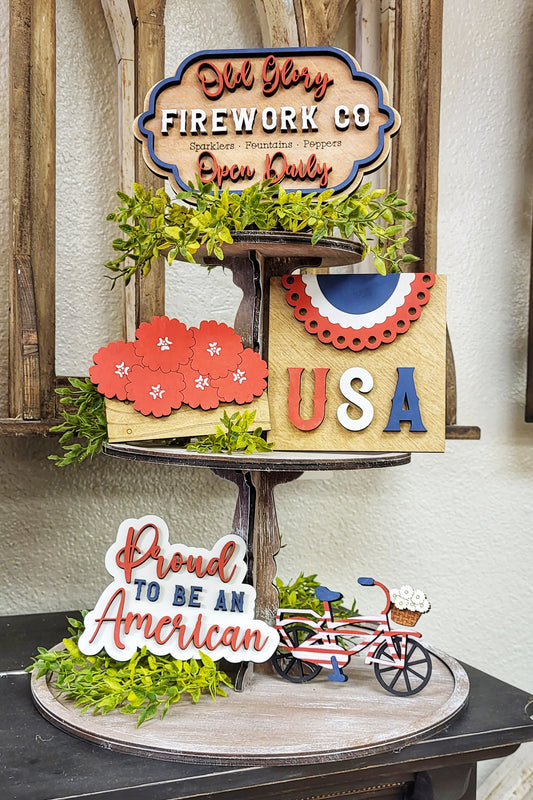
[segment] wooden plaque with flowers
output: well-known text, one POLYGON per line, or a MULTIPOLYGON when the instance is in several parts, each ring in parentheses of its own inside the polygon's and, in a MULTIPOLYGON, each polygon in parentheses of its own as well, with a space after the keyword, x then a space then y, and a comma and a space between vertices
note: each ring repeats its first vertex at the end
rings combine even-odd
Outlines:
POLYGON ((198 327, 188 327, 177 319, 160 316, 141 324, 137 330, 135 340, 128 342, 118 341, 101 348, 93 357, 94 364, 90 369, 90 379, 106 398, 109 441, 135 441, 192 436, 214 432, 224 410, 229 414, 246 409, 255 411, 254 425, 266 430, 270 428, 268 404, 264 393, 268 371, 266 364, 254 350, 244 347, 241 338, 227 324, 203 320, 198 327))

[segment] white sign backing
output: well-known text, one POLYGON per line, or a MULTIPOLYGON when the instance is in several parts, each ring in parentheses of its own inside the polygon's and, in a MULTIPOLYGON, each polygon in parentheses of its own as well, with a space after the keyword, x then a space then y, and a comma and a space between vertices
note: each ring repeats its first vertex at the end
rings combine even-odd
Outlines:
POLYGON ((156 655, 169 655, 181 660, 198 657, 200 650, 215 660, 265 662, 272 656, 279 642, 277 630, 254 618, 255 588, 243 582, 246 572, 246 545, 240 537, 232 535, 221 537, 211 550, 170 544, 167 525, 160 517, 148 515, 138 519, 126 519, 119 527, 115 543, 108 550, 104 562, 114 581, 104 590, 95 607, 85 618, 85 629, 79 640, 80 650, 87 655, 94 655, 104 649, 113 659, 127 661, 143 646, 156 655))

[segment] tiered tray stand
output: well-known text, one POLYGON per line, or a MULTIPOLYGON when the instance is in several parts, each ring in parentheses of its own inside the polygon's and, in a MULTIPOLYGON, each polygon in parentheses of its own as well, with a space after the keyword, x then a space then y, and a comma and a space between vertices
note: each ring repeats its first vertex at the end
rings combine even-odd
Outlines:
MULTIPOLYGON (((245 663, 238 672, 236 686, 246 690, 210 707, 186 707, 185 703, 171 710, 162 724, 154 719, 137 730, 133 721, 117 713, 97 718, 81 717, 69 702, 55 700, 53 687, 42 680, 33 686, 34 698, 46 717, 69 732, 112 748, 159 758, 187 760, 220 764, 277 764, 342 759, 389 750, 410 743, 445 725, 467 702, 469 685, 466 673, 455 660, 433 648, 434 674, 426 690, 410 698, 386 697, 374 679, 372 670, 355 658, 349 670, 350 680, 340 688, 321 676, 311 684, 295 685, 274 676, 269 664, 256 665, 253 673, 245 663)), ((399 466, 410 462, 410 453, 304 452, 275 452, 248 456, 199 454, 152 444, 108 444, 104 451, 110 456, 165 465, 209 468, 220 477, 235 483, 239 490, 232 530, 247 542, 249 578, 257 591, 256 616, 273 625, 279 601, 274 584, 276 569, 275 560, 280 544, 274 497, 275 486, 296 480, 306 471, 353 470, 399 466)), ((268 319, 270 279, 301 269, 344 265, 360 261, 360 246, 346 240, 326 239, 312 246, 308 236, 265 233, 238 233, 234 244, 226 248, 224 266, 232 271, 234 282, 244 293, 234 326, 246 347, 255 347, 268 362, 268 319)), ((204 253, 205 264, 214 262, 204 253)))

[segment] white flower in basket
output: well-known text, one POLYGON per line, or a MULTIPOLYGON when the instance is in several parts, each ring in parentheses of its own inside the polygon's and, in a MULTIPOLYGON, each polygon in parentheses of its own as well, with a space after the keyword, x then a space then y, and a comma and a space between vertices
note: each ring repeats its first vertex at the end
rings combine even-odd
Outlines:
POLYGON ((415 625, 421 615, 428 612, 431 606, 424 592, 419 589, 415 589, 409 585, 405 584, 398 589, 393 589, 390 594, 391 596, 391 619, 398 624, 405 626, 411 627, 415 625))

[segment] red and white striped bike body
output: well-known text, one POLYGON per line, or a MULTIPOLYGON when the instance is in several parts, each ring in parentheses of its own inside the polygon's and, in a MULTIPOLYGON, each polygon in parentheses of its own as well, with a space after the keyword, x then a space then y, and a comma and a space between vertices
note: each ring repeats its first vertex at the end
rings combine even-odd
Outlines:
POLYGON ((368 648, 365 658, 365 664, 378 663, 390 664, 390 660, 377 659, 373 656, 381 643, 388 642, 390 654, 394 666, 400 668, 404 667, 407 636, 420 638, 421 634, 415 631, 391 630, 387 615, 348 618, 332 622, 328 620, 326 615, 321 616, 310 610, 304 616, 301 610, 291 609, 279 609, 275 626, 284 642, 283 631, 286 626, 295 623, 301 623, 317 631, 297 647, 289 646, 292 655, 301 660, 319 665, 323 668, 333 669, 332 656, 336 657, 338 666, 342 668, 349 663, 351 656, 368 648), (400 653, 399 656, 392 642, 392 636, 400 638, 400 653), (349 647, 337 643, 337 636, 349 641, 349 647))
POLYGON ((364 585, 376 585, 385 592, 386 604, 381 614, 374 616, 357 616, 335 620, 330 604, 341 597, 339 593, 330 591, 327 587, 318 587, 315 593, 324 606, 324 614, 320 615, 311 609, 278 609, 275 627, 280 635, 280 644, 272 659, 275 668, 280 676, 297 683, 306 682, 316 677, 323 667, 332 672, 327 678, 331 681, 344 682, 347 678, 343 671, 354 654, 366 650, 365 664, 374 664, 374 671, 379 682, 387 691, 399 695, 411 695, 421 690, 427 683, 431 674, 431 659, 427 650, 418 642, 421 634, 411 630, 391 629, 389 621, 390 596, 386 587, 370 578, 363 578, 358 581, 364 585))

